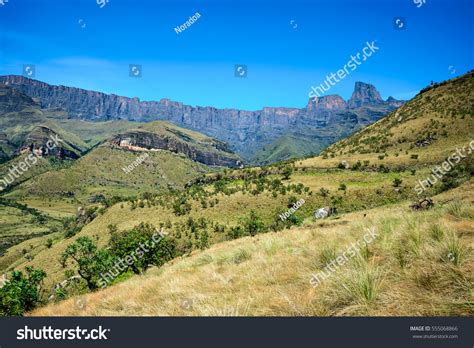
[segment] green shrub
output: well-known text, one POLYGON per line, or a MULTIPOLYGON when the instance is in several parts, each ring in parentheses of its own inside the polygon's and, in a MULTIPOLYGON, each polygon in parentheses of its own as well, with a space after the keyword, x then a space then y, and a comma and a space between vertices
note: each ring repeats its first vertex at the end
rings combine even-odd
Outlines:
POLYGON ((290 208, 295 204, 297 204, 295 203, 299 200, 294 196, 290 196, 288 200, 288 202, 287 207, 290 208))
POLYGON ((402 179, 398 178, 395 178, 393 181, 393 187, 399 187, 402 183, 402 179))
POLYGON ((52 247, 53 243, 53 241, 50 237, 49 240, 48 238, 45 244, 48 249, 52 247))
POLYGON ((137 274, 144 272, 150 265, 160 266, 177 256, 175 240, 169 237, 161 235, 153 225, 143 223, 130 230, 113 234, 109 244, 111 257, 123 259, 132 257, 133 261, 131 265, 127 264, 127 268, 123 271, 125 272, 130 269, 137 274))
POLYGON ((21 271, 13 271, 9 280, 0 290, 0 316, 22 316, 25 311, 29 311, 35 308, 40 301, 41 284, 46 275, 46 273, 42 270, 33 268, 28 266, 26 269, 27 276, 25 277, 21 271))
POLYGON ((232 239, 236 239, 241 237, 245 235, 245 233, 244 229, 240 226, 233 226, 235 227, 231 227, 227 235, 232 239))
POLYGON ((244 219, 243 224, 245 232, 249 235, 254 236, 258 233, 262 232, 265 230, 265 226, 262 220, 258 214, 253 210, 251 210, 249 216, 245 218, 244 219))
POLYGON ((284 180, 289 180, 291 175, 293 172, 293 167, 289 165, 288 165, 284 167, 282 172, 284 180))
POLYGON ((320 195, 323 197, 327 197, 329 195, 330 191, 324 188, 321 188, 320 191, 320 195))
POLYGON ((86 281, 89 290, 95 290, 99 287, 100 273, 105 272, 111 265, 111 256, 107 251, 103 250, 99 251, 95 243, 88 237, 80 237, 74 243, 69 245, 61 256, 60 261, 64 269, 72 260, 72 264, 77 268, 77 273, 82 279, 86 281))

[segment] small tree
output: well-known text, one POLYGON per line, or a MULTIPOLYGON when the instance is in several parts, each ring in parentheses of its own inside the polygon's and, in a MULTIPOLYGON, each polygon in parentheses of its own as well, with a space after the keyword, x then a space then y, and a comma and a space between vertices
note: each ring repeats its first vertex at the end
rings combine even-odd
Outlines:
POLYGON ((205 230, 201 231, 199 241, 199 248, 201 249, 205 249, 209 247, 209 236, 207 230, 203 229, 205 230))
POLYGON ((402 181, 403 180, 399 178, 395 178, 393 181, 393 186, 395 187, 399 187, 401 185, 402 181))
POLYGON ((243 228, 242 227, 238 225, 238 226, 231 227, 228 233, 227 234, 231 239, 235 239, 239 238, 243 236, 245 232, 243 228))
POLYGON ((253 210, 251 210, 249 216, 244 219, 244 231, 252 236, 255 236, 256 234, 261 232, 264 231, 264 227, 265 227, 263 222, 256 212, 253 210))
POLYGON ((287 207, 290 208, 295 204, 297 203, 298 199, 294 196, 290 196, 288 200, 288 202, 287 207))
POLYGON ((180 216, 185 215, 191 211, 191 206, 187 201, 186 197, 184 196, 180 196, 175 199, 172 206, 173 210, 173 211, 176 216, 180 216))
POLYGON ((153 225, 142 223, 131 230, 113 234, 109 244, 111 254, 115 257, 123 259, 127 257, 133 257, 134 261, 128 266, 134 273, 138 274, 145 271, 151 265, 160 266, 166 262, 177 256, 175 240, 169 237, 161 235, 153 225))
POLYGON ((291 175, 292 175, 293 171, 293 167, 290 165, 288 165, 284 167, 282 172, 284 181, 285 180, 289 180, 291 175))
POLYGON ((26 269, 27 277, 25 277, 21 271, 13 271, 9 280, 0 290, 0 316, 22 316, 24 312, 34 309, 40 300, 41 287, 43 279, 46 277, 46 273, 42 270, 33 268, 29 266, 26 269))
POLYGON ((323 197, 327 197, 329 194, 330 193, 329 190, 328 190, 324 188, 320 188, 320 195, 323 197))
POLYGON ((48 247, 48 249, 52 247, 53 243, 53 241, 50 237, 48 240, 47 238, 46 244, 45 242, 47 249, 48 247))
POLYGON ((89 237, 79 237, 77 241, 67 247, 60 259, 60 261, 63 267, 67 266, 69 260, 72 260, 74 265, 77 267, 77 271, 80 277, 86 281, 88 287, 91 291, 96 290, 99 286, 99 274, 107 271, 111 264, 111 258, 108 252, 104 250, 99 251, 95 243, 89 237))

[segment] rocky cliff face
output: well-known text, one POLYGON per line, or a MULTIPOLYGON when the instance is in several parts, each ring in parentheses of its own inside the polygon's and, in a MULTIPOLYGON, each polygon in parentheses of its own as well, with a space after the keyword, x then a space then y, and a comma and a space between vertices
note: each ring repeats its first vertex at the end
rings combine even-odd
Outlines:
POLYGON ((47 156, 53 156, 60 159, 78 159, 81 154, 81 149, 68 141, 61 139, 57 133, 51 129, 45 126, 36 126, 30 133, 26 135, 22 145, 15 151, 15 154, 26 153, 33 153, 40 157, 47 156))
MULTIPOLYGON (((383 101, 374 86, 360 82, 356 83, 354 92, 347 104, 340 96, 332 95, 310 100, 306 108, 267 107, 257 111, 246 111, 234 109, 218 109, 211 107, 194 107, 166 99, 158 101, 141 101, 137 98, 130 98, 63 86, 54 86, 20 76, 0 76, 0 83, 18 89, 29 96, 39 100, 43 108, 64 108, 71 117, 89 120, 112 120, 123 119, 137 121, 167 120, 179 126, 195 130, 229 143, 234 151, 249 159, 257 149, 274 141, 291 130, 293 132, 309 128, 324 129, 336 119, 345 117, 337 114, 349 113, 347 116, 359 115, 360 109, 370 105, 369 120, 373 122, 380 118, 380 113, 373 110, 379 106, 384 114, 396 108, 394 101, 390 103, 383 101)), ((353 131, 358 122, 351 126, 347 125, 349 132, 353 131)), ((363 111, 366 120, 367 112, 363 111)))
POLYGON ((140 130, 134 130, 116 136, 109 140, 110 144, 127 150, 138 151, 153 151, 166 150, 176 153, 180 153, 192 160, 211 166, 215 166, 238 167, 241 163, 235 155, 231 153, 226 154, 216 147, 214 148, 220 151, 207 151, 191 144, 192 142, 181 141, 175 137, 171 137, 140 130))
POLYGON ((36 104, 33 99, 26 95, 15 89, 0 85, 0 113, 4 113, 15 112, 20 111, 29 106, 35 106, 36 104))

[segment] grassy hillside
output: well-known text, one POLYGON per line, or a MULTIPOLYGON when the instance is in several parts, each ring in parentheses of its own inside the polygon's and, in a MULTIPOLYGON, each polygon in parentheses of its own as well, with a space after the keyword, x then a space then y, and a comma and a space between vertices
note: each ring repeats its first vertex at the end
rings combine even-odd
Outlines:
MULTIPOLYGON (((282 175, 270 175, 264 191, 256 193, 258 180, 247 180, 249 187, 245 189, 245 180, 227 182, 224 191, 216 192, 213 184, 201 187, 208 194, 192 197, 188 196, 187 201, 190 205, 190 212, 184 215, 176 215, 172 206, 180 197, 175 194, 165 194, 154 199, 137 199, 136 204, 129 202, 116 204, 85 227, 73 238, 58 241, 47 253, 39 254, 30 262, 25 262, 23 266, 31 265, 45 269, 48 273, 47 285, 64 279, 64 271, 58 262, 51 262, 51 259, 57 260, 66 247, 80 236, 87 236, 97 239, 100 246, 105 246, 110 238, 109 225, 114 224, 120 230, 127 230, 143 222, 151 223, 156 226, 166 225, 166 231, 177 238, 179 244, 185 246, 190 240, 192 249, 198 248, 200 236, 204 229, 200 229, 195 233, 191 233, 187 225, 190 219, 197 221, 202 217, 207 223, 206 229, 210 244, 217 243, 230 239, 229 234, 232 227, 240 224, 253 209, 267 226, 279 221, 278 215, 286 211, 290 197, 303 198, 306 202, 295 215, 302 219, 305 224, 312 224, 314 210, 323 206, 333 206, 341 213, 353 212, 402 201, 416 195, 407 188, 416 183, 410 173, 351 173, 341 170, 333 170, 329 172, 299 172, 294 174, 276 190, 271 189, 271 182, 282 179, 282 175), (397 192, 393 186, 394 178, 401 178, 404 182, 397 192), (342 183, 346 185, 345 191, 339 189, 342 183), (285 193, 280 192, 284 185, 285 193), (298 184, 302 185, 296 190, 298 184)), ((16 250, 24 248, 21 244, 16 246, 16 250)))
MULTIPOLYGON (((0 255, 3 255, 8 248, 25 240, 46 235, 59 230, 61 225, 58 220, 30 207, 5 199, 0 199, 0 215, 1 219, 0 230, 0 255)), ((0 270, 9 264, 4 262, 4 258, 0 257, 0 270)), ((26 254, 23 250, 29 251, 32 247, 26 245, 22 248, 22 257, 26 254)))
POLYGON ((239 156, 230 154, 227 145, 215 139, 201 133, 182 128, 165 121, 156 121, 148 123, 124 121, 94 122, 73 119, 69 119, 66 112, 59 110, 47 110, 45 113, 47 118, 53 121, 67 131, 77 135, 90 146, 93 146, 111 138, 116 135, 139 131, 146 132, 157 135, 163 138, 171 138, 179 142, 188 143, 201 150, 205 151, 233 157, 236 161, 239 160, 239 156))
MULTIPOLYGON (((81 158, 67 166, 59 167, 41 174, 36 171, 34 177, 29 175, 30 180, 18 186, 7 197, 24 201, 39 198, 47 200, 58 200, 67 201, 73 204, 86 204, 88 199, 93 195, 118 196, 131 196, 148 191, 164 191, 170 189, 183 188, 186 183, 197 176, 210 171, 207 166, 189 159, 185 155, 164 150, 156 151, 146 151, 147 156, 142 163, 130 172, 124 170, 146 152, 141 151, 133 151, 115 146, 109 142, 105 142, 90 151, 81 158)), ((207 154, 214 154, 218 156, 239 157, 225 151, 225 145, 213 139, 198 133, 182 129, 166 122, 152 122, 134 131, 146 138, 149 134, 163 138, 175 138, 177 142, 188 145, 192 149, 197 149, 207 154)), ((3 168, 9 168, 6 163, 3 168)))
POLYGON ((35 199, 41 199, 47 202, 50 200, 54 202, 68 202, 74 205, 86 204, 91 196, 102 194, 111 197, 115 195, 120 196, 129 196, 136 195, 141 192, 166 190, 170 187, 183 187, 185 183, 198 175, 207 171, 205 166, 190 160, 181 155, 167 152, 150 152, 148 158, 130 173, 126 173, 123 169, 135 161, 141 154, 135 152, 114 148, 105 144, 96 148, 83 157, 73 163, 70 167, 46 172, 20 185, 7 196, 21 201, 35 199))
POLYGON ((381 120, 342 140, 324 150, 319 157, 312 158, 296 163, 302 167, 335 167, 344 159, 352 166, 359 161, 370 161, 369 167, 390 166, 403 166, 418 167, 422 165, 439 163, 454 152, 457 147, 461 148, 469 144, 473 140, 474 128, 474 71, 465 75, 435 86, 419 94, 412 100, 381 120))
POLYGON ((256 147, 250 146, 246 151, 245 155, 250 159, 250 163, 261 165, 305 157, 314 156, 338 140, 343 139, 360 129, 369 125, 388 114, 395 108, 386 104, 377 106, 365 106, 335 113, 328 119, 328 124, 321 128, 314 127, 314 121, 310 122, 304 126, 301 125, 295 129, 291 127, 287 130, 285 134, 268 144, 256 147))
POLYGON ((125 316, 147 315, 170 316, 250 316, 263 315, 334 316, 367 315, 371 316, 438 315, 474 315, 472 288, 474 262, 472 251, 474 237, 472 228, 474 216, 474 187, 472 182, 449 193, 434 197, 439 204, 434 210, 423 212, 412 212, 406 203, 348 214, 338 219, 291 229, 286 231, 244 238, 219 244, 185 258, 176 260, 159 269, 153 269, 143 276, 137 276, 102 291, 74 298, 39 309, 30 314, 36 316, 62 315, 125 316), (378 235, 371 244, 317 287, 312 287, 309 282, 313 273, 321 270, 330 255, 338 255, 354 242, 362 238, 368 228, 374 228, 378 235), (75 305, 78 299, 86 305, 82 308, 75 305))
POLYGON ((131 146, 139 150, 143 150, 160 151, 164 150, 177 153, 180 153, 193 160, 211 166, 225 166, 236 167, 241 164, 240 157, 232 152, 227 144, 215 139, 196 132, 181 128, 165 121, 157 121, 145 124, 136 129, 131 129, 110 139, 109 142, 121 147, 131 146))
POLYGON ((288 160, 306 155, 319 153, 323 149, 322 145, 313 143, 310 136, 306 136, 302 134, 292 134, 290 133, 280 138, 256 152, 252 159, 252 162, 263 164, 275 163, 275 162, 288 160))

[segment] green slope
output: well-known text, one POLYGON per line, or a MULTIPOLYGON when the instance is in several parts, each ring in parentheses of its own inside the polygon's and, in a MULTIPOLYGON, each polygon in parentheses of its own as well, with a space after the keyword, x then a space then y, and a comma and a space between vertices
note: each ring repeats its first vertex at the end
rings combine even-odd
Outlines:
POLYGON ((399 154, 409 151, 413 153, 419 151, 424 152, 432 150, 450 149, 454 146, 462 146, 471 141, 474 133, 474 72, 470 72, 462 76, 429 87, 410 101, 386 117, 327 148, 322 154, 330 155, 382 153, 399 154))

